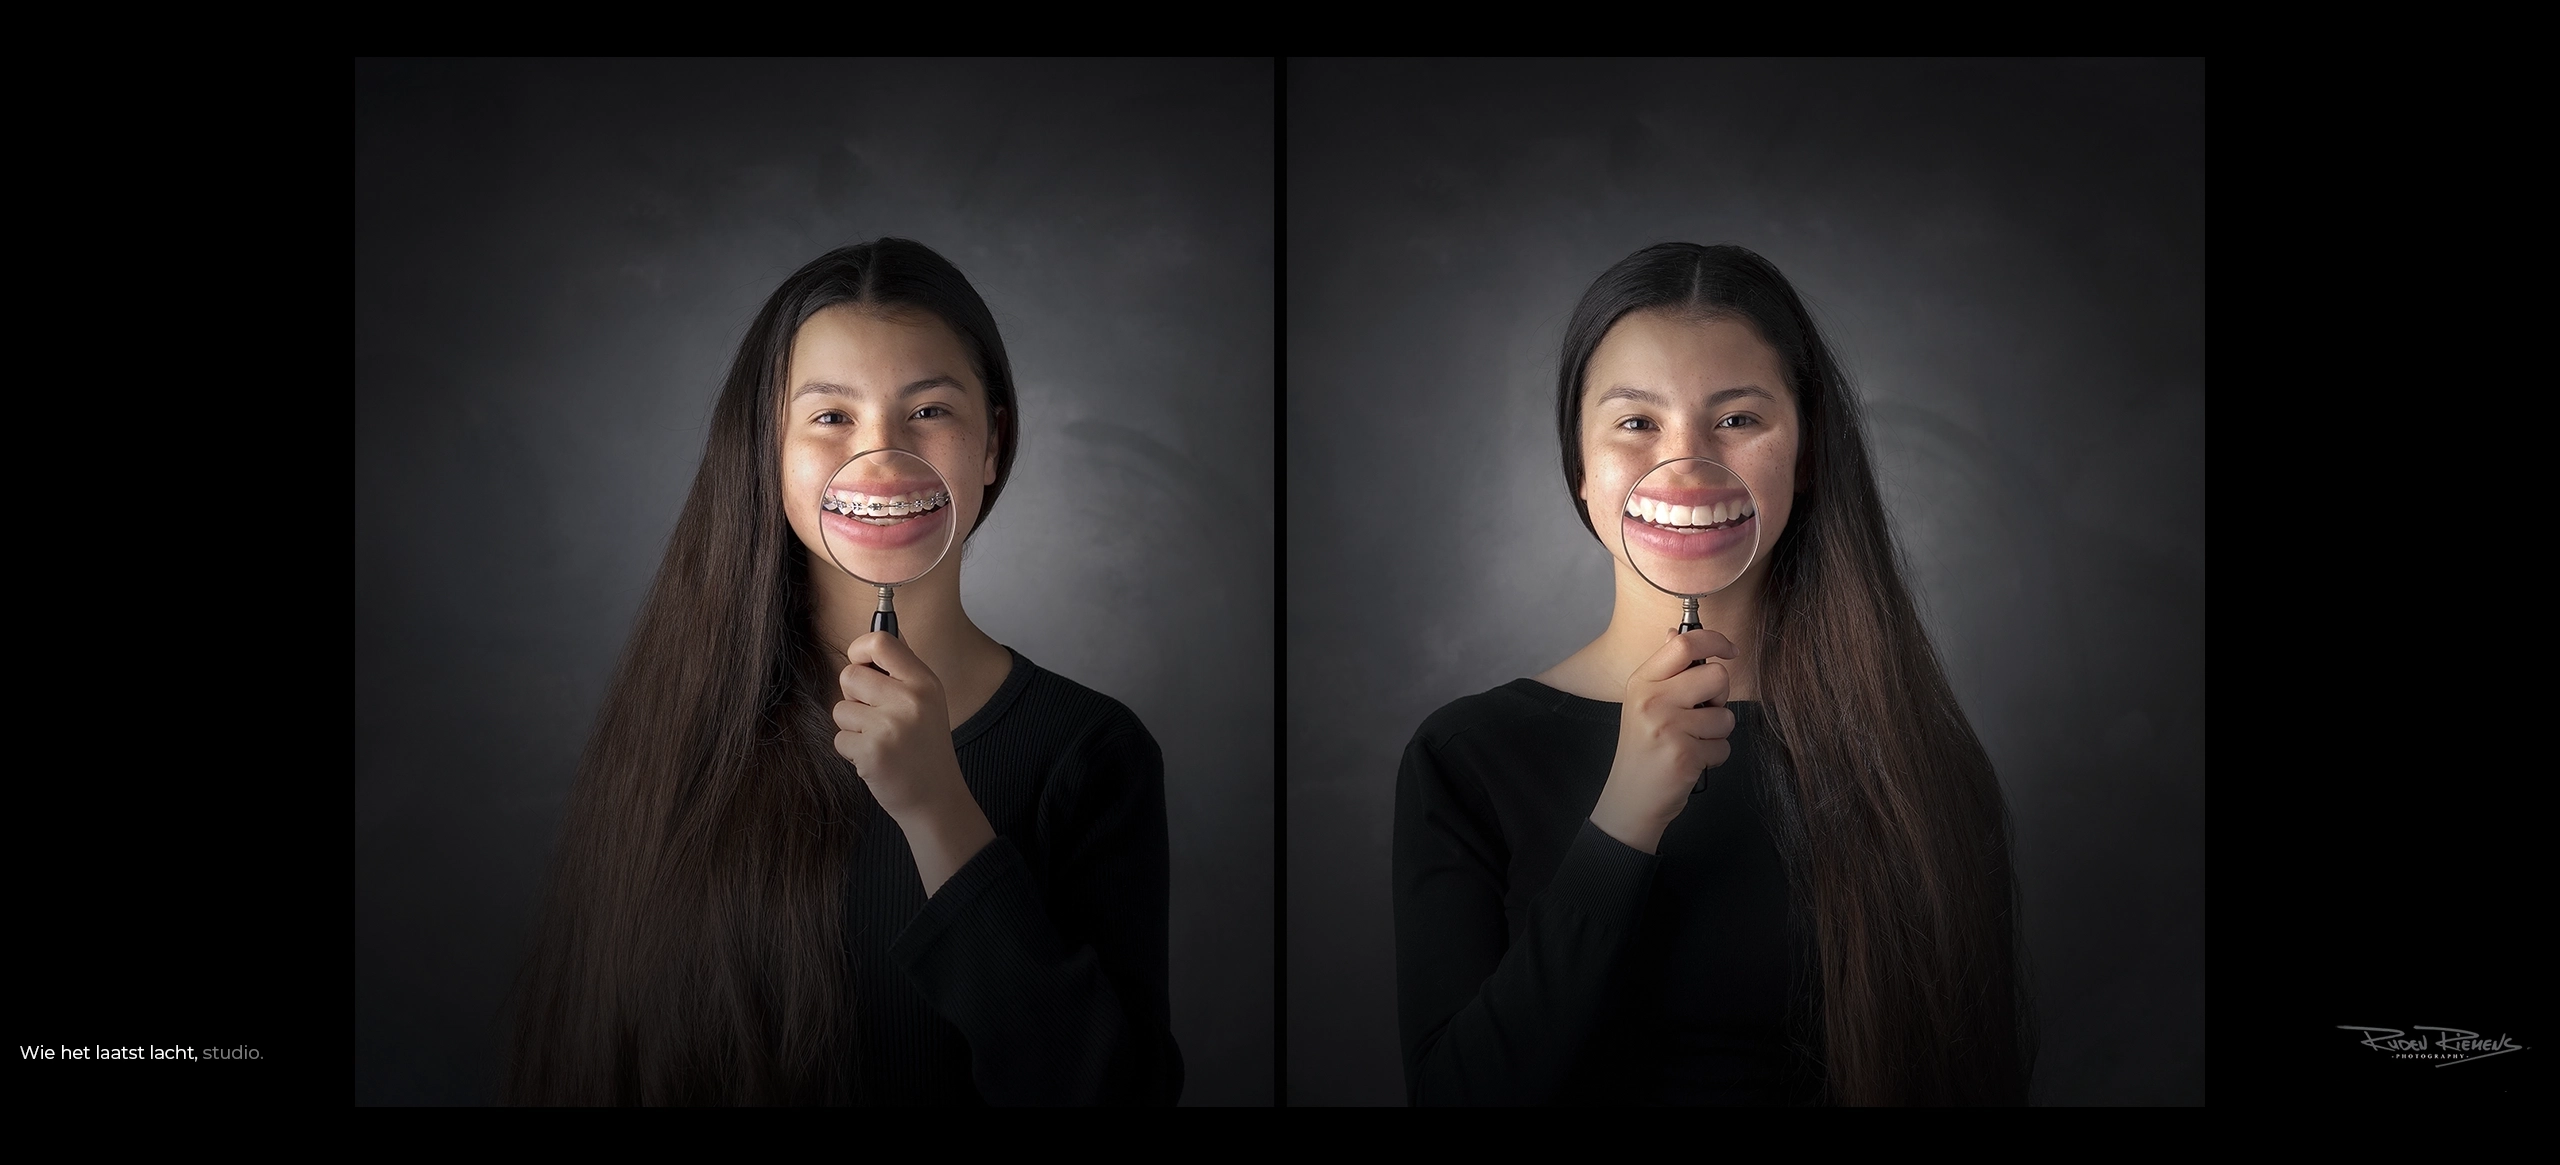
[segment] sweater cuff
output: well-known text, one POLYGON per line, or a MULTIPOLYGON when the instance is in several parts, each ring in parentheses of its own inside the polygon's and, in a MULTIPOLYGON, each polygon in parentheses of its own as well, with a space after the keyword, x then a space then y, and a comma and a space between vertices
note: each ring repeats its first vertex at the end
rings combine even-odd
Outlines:
POLYGON ((1586 817, 1543 895, 1552 896, 1556 903, 1619 931, 1632 928, 1640 913, 1660 859, 1616 840, 1586 817))
POLYGON ((936 891, 891 945, 889 956, 938 1003, 947 1003, 948 989, 936 990, 952 977, 934 972, 967 969, 960 978, 1000 981, 1056 964, 1066 955, 1023 856, 1009 839, 999 835, 969 860, 936 891))

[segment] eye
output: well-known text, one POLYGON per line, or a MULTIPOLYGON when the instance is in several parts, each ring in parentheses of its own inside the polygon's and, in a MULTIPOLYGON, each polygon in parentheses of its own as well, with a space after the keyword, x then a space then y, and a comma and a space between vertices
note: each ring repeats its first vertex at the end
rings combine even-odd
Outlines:
POLYGON ((1759 419, 1748 414, 1736 414, 1722 419, 1717 423, 1717 428, 1732 428, 1759 424, 1759 419))
POLYGON ((1626 431, 1642 431, 1654 429, 1654 423, 1648 418, 1637 416, 1630 416, 1619 421, 1616 427, 1626 431))
POLYGON ((816 415, 813 419, 818 424, 827 425, 847 423, 848 418, 843 412, 835 410, 828 410, 816 415))
POLYGON ((953 415, 952 410, 946 406, 938 404, 931 404, 919 408, 909 419, 914 420, 921 420, 939 416, 946 416, 953 415))

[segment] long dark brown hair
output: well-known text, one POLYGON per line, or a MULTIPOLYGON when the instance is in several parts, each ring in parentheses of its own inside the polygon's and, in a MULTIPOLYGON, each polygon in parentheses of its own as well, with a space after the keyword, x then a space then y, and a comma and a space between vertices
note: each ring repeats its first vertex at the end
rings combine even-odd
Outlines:
POLYGON ((1557 419, 1564 475, 1586 528, 1580 424, 1585 372, 1604 335, 1627 313, 1649 310, 1747 322, 1778 355, 1802 419, 1796 495, 1788 525, 1770 553, 1760 609, 1758 670, 1774 778, 1767 789, 1799 916, 1808 924, 1818 957, 1818 1013, 1811 1036, 1830 1101, 1848 1104, 2024 1104, 2034 1051, 2032 1011, 2024 989, 2008 812, 1991 761, 1959 705, 1919 617, 1876 485, 1855 396, 1800 297, 1772 263, 1743 247, 1664 243, 1639 251, 1604 272, 1583 296, 1567 328, 1558 382, 1557 419))
POLYGON ((991 513, 1013 464, 1018 430, 1012 374, 991 312, 958 269, 921 244, 893 238, 836 249, 796 271, 771 295, 748 329, 714 407, 702 462, 579 764, 531 953, 517 984, 505 1100, 518 1104, 839 1104, 859 1101, 850 982, 842 924, 844 880, 867 790, 831 746, 834 678, 841 664, 813 639, 807 553, 788 524, 781 494, 779 400, 793 338, 815 312, 839 303, 932 313, 960 339, 986 392, 999 466, 978 515, 991 513))

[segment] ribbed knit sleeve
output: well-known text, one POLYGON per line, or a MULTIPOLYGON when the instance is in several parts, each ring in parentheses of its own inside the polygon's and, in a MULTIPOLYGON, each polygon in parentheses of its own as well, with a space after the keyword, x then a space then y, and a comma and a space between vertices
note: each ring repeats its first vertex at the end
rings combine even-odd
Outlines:
MULTIPOLYGON (((1049 771, 1029 845, 1002 834, 952 876, 898 935, 888 955, 937 1013, 961 1032, 968 1044, 971 1079, 986 1103, 1005 1105, 1170 1104, 1179 1096, 1184 1069, 1171 1033, 1166 971, 1169 864, 1161 751, 1143 727, 1123 711, 1102 721, 1060 756, 980 758, 992 770, 1035 765, 1049 771)), ((1015 713, 1039 719, 1042 709, 1025 707, 1015 713)))
POLYGON ((1408 747, 1398 776, 1393 848, 1393 878, 1400 1017, 1409 1100, 1416 1105, 1519 1105, 1551 1102, 1601 1021, 1615 967, 1638 926, 1658 860, 1613 839, 1584 819, 1550 881, 1528 904, 1526 921, 1514 942, 1505 908, 1510 847, 1484 791, 1442 763, 1427 728, 1408 747))

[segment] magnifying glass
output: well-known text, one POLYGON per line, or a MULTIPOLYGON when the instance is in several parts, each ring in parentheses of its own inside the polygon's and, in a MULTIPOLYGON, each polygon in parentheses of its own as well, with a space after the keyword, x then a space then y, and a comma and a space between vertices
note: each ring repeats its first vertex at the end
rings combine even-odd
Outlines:
POLYGON ((1696 457, 1667 460, 1640 477, 1627 493, 1620 517, 1621 546, 1628 562, 1649 585, 1684 601, 1680 634, 1699 628, 1698 599, 1725 589, 1741 577, 1756 558, 1760 537, 1756 500, 1739 475, 1718 462, 1696 457))
MULTIPOLYGON (((1756 500, 1740 476, 1721 464, 1702 457, 1667 460, 1640 477, 1627 493, 1620 515, 1621 546, 1631 567, 1653 587, 1683 599, 1683 614, 1677 634, 1700 629, 1698 599, 1725 589, 1741 577, 1757 556, 1760 530, 1756 500)), ((1701 772, 1691 794, 1705 790, 1706 774, 1701 772)))
POLYGON ((956 516, 948 483, 930 463, 910 452, 883 448, 855 454, 829 479, 821 498, 820 531, 828 556, 850 576, 877 589, 879 600, 870 629, 898 635, 894 590, 922 578, 937 566, 954 542, 956 516))

